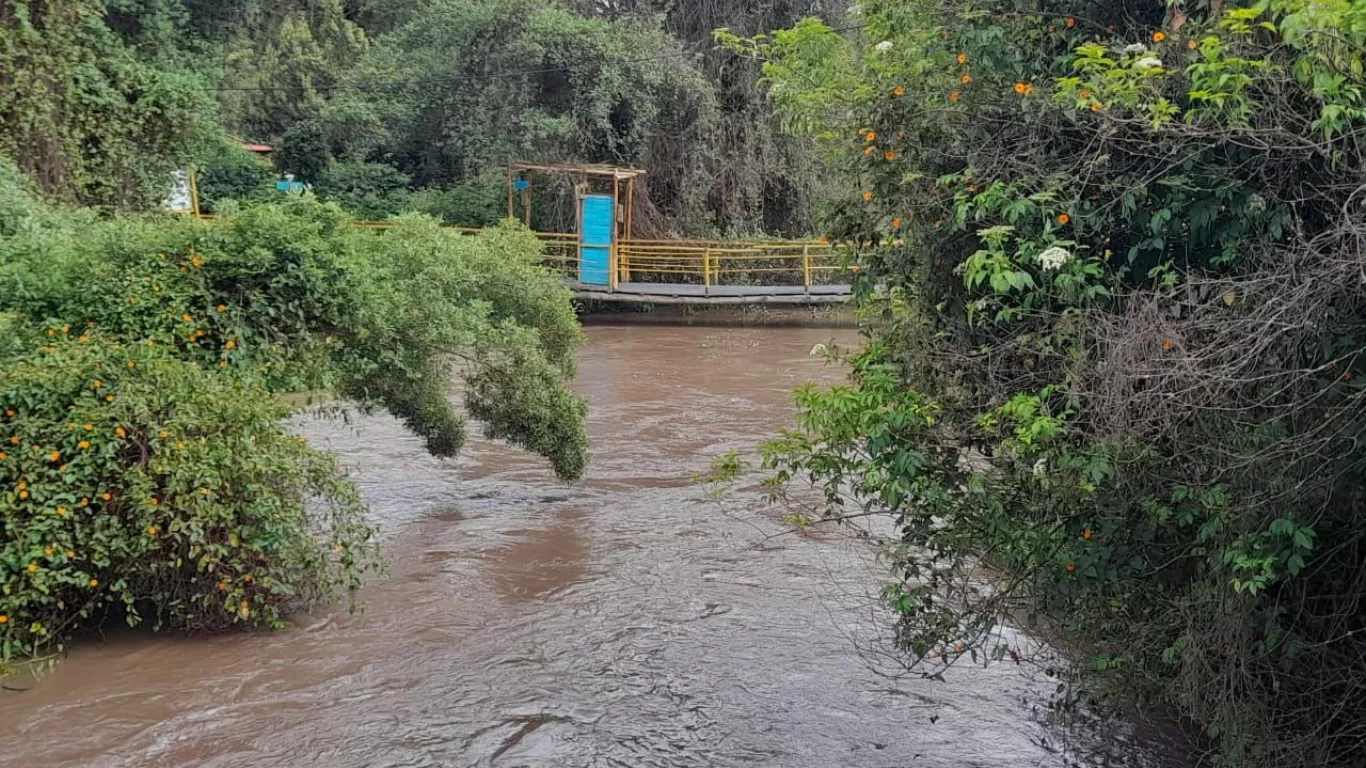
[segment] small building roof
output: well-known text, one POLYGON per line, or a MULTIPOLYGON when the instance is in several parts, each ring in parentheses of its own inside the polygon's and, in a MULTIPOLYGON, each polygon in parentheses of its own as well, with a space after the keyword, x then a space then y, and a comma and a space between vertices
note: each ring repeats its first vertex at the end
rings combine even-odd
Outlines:
POLYGON ((241 146, 245 150, 258 153, 272 153, 274 148, 269 145, 243 142, 241 146))
POLYGON ((537 171, 551 173, 559 173, 572 175, 593 176, 620 179, 632 179, 646 174, 645 170, 600 164, 577 164, 517 162, 509 164, 507 168, 510 173, 526 171, 537 171))

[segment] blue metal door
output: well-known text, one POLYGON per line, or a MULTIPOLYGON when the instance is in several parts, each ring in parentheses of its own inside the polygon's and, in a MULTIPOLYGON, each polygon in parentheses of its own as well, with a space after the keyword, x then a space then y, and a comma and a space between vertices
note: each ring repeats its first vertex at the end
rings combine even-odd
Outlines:
POLYGON ((615 232, 615 208, 613 196, 604 195, 587 195, 582 200, 583 212, 581 230, 581 255, 579 279, 581 283, 596 285, 610 285, 610 258, 615 232))

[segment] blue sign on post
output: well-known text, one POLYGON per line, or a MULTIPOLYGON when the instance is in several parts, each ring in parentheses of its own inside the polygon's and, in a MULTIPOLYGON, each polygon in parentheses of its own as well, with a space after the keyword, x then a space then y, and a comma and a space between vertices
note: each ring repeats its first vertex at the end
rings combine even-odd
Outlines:
POLYGON ((521 191, 525 191, 529 189, 530 185, 529 181, 526 179, 516 179, 513 185, 516 190, 521 191))
POLYGON ((279 191, 288 193, 293 192, 302 192, 304 188, 304 183, 296 181, 280 180, 276 182, 276 189, 279 191))

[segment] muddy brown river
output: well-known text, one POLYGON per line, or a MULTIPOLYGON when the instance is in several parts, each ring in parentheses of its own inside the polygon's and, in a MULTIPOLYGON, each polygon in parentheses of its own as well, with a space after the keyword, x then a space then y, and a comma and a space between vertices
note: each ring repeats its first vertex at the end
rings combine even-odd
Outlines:
POLYGON ((841 374, 808 354, 816 343, 853 340, 848 330, 590 326, 578 387, 590 400, 594 459, 586 482, 571 486, 557 482, 542 460, 477 439, 458 462, 437 462, 389 417, 306 423, 303 432, 340 453, 353 470, 384 532, 390 574, 363 590, 364 611, 320 610, 283 632, 213 637, 163 637, 125 630, 83 641, 56 671, 20 692, 0 692, 0 764, 22 766, 289 768, 524 766, 895 768, 903 766, 1015 768, 1099 763, 1058 747, 1061 737, 1041 716, 1052 683, 1027 666, 1006 663, 952 669, 943 682, 892 674, 898 667, 878 654, 884 623, 874 597, 882 575, 872 546, 840 532, 792 535, 753 489, 740 489, 718 504, 694 479, 726 450, 746 451, 792 419, 789 390, 806 380, 835 380, 841 374))

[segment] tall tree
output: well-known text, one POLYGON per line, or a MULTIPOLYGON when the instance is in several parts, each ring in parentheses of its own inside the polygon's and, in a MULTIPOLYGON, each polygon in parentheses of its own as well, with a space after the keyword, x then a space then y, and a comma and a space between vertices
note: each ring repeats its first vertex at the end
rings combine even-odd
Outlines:
POLYGON ((214 109, 209 82, 190 72, 161 70, 141 61, 105 23, 105 4, 99 0, 13 0, 0 5, 0 154, 12 156, 46 193, 63 199, 115 209, 141 207, 155 202, 170 186, 170 171, 192 155, 199 140, 211 131, 214 109))

